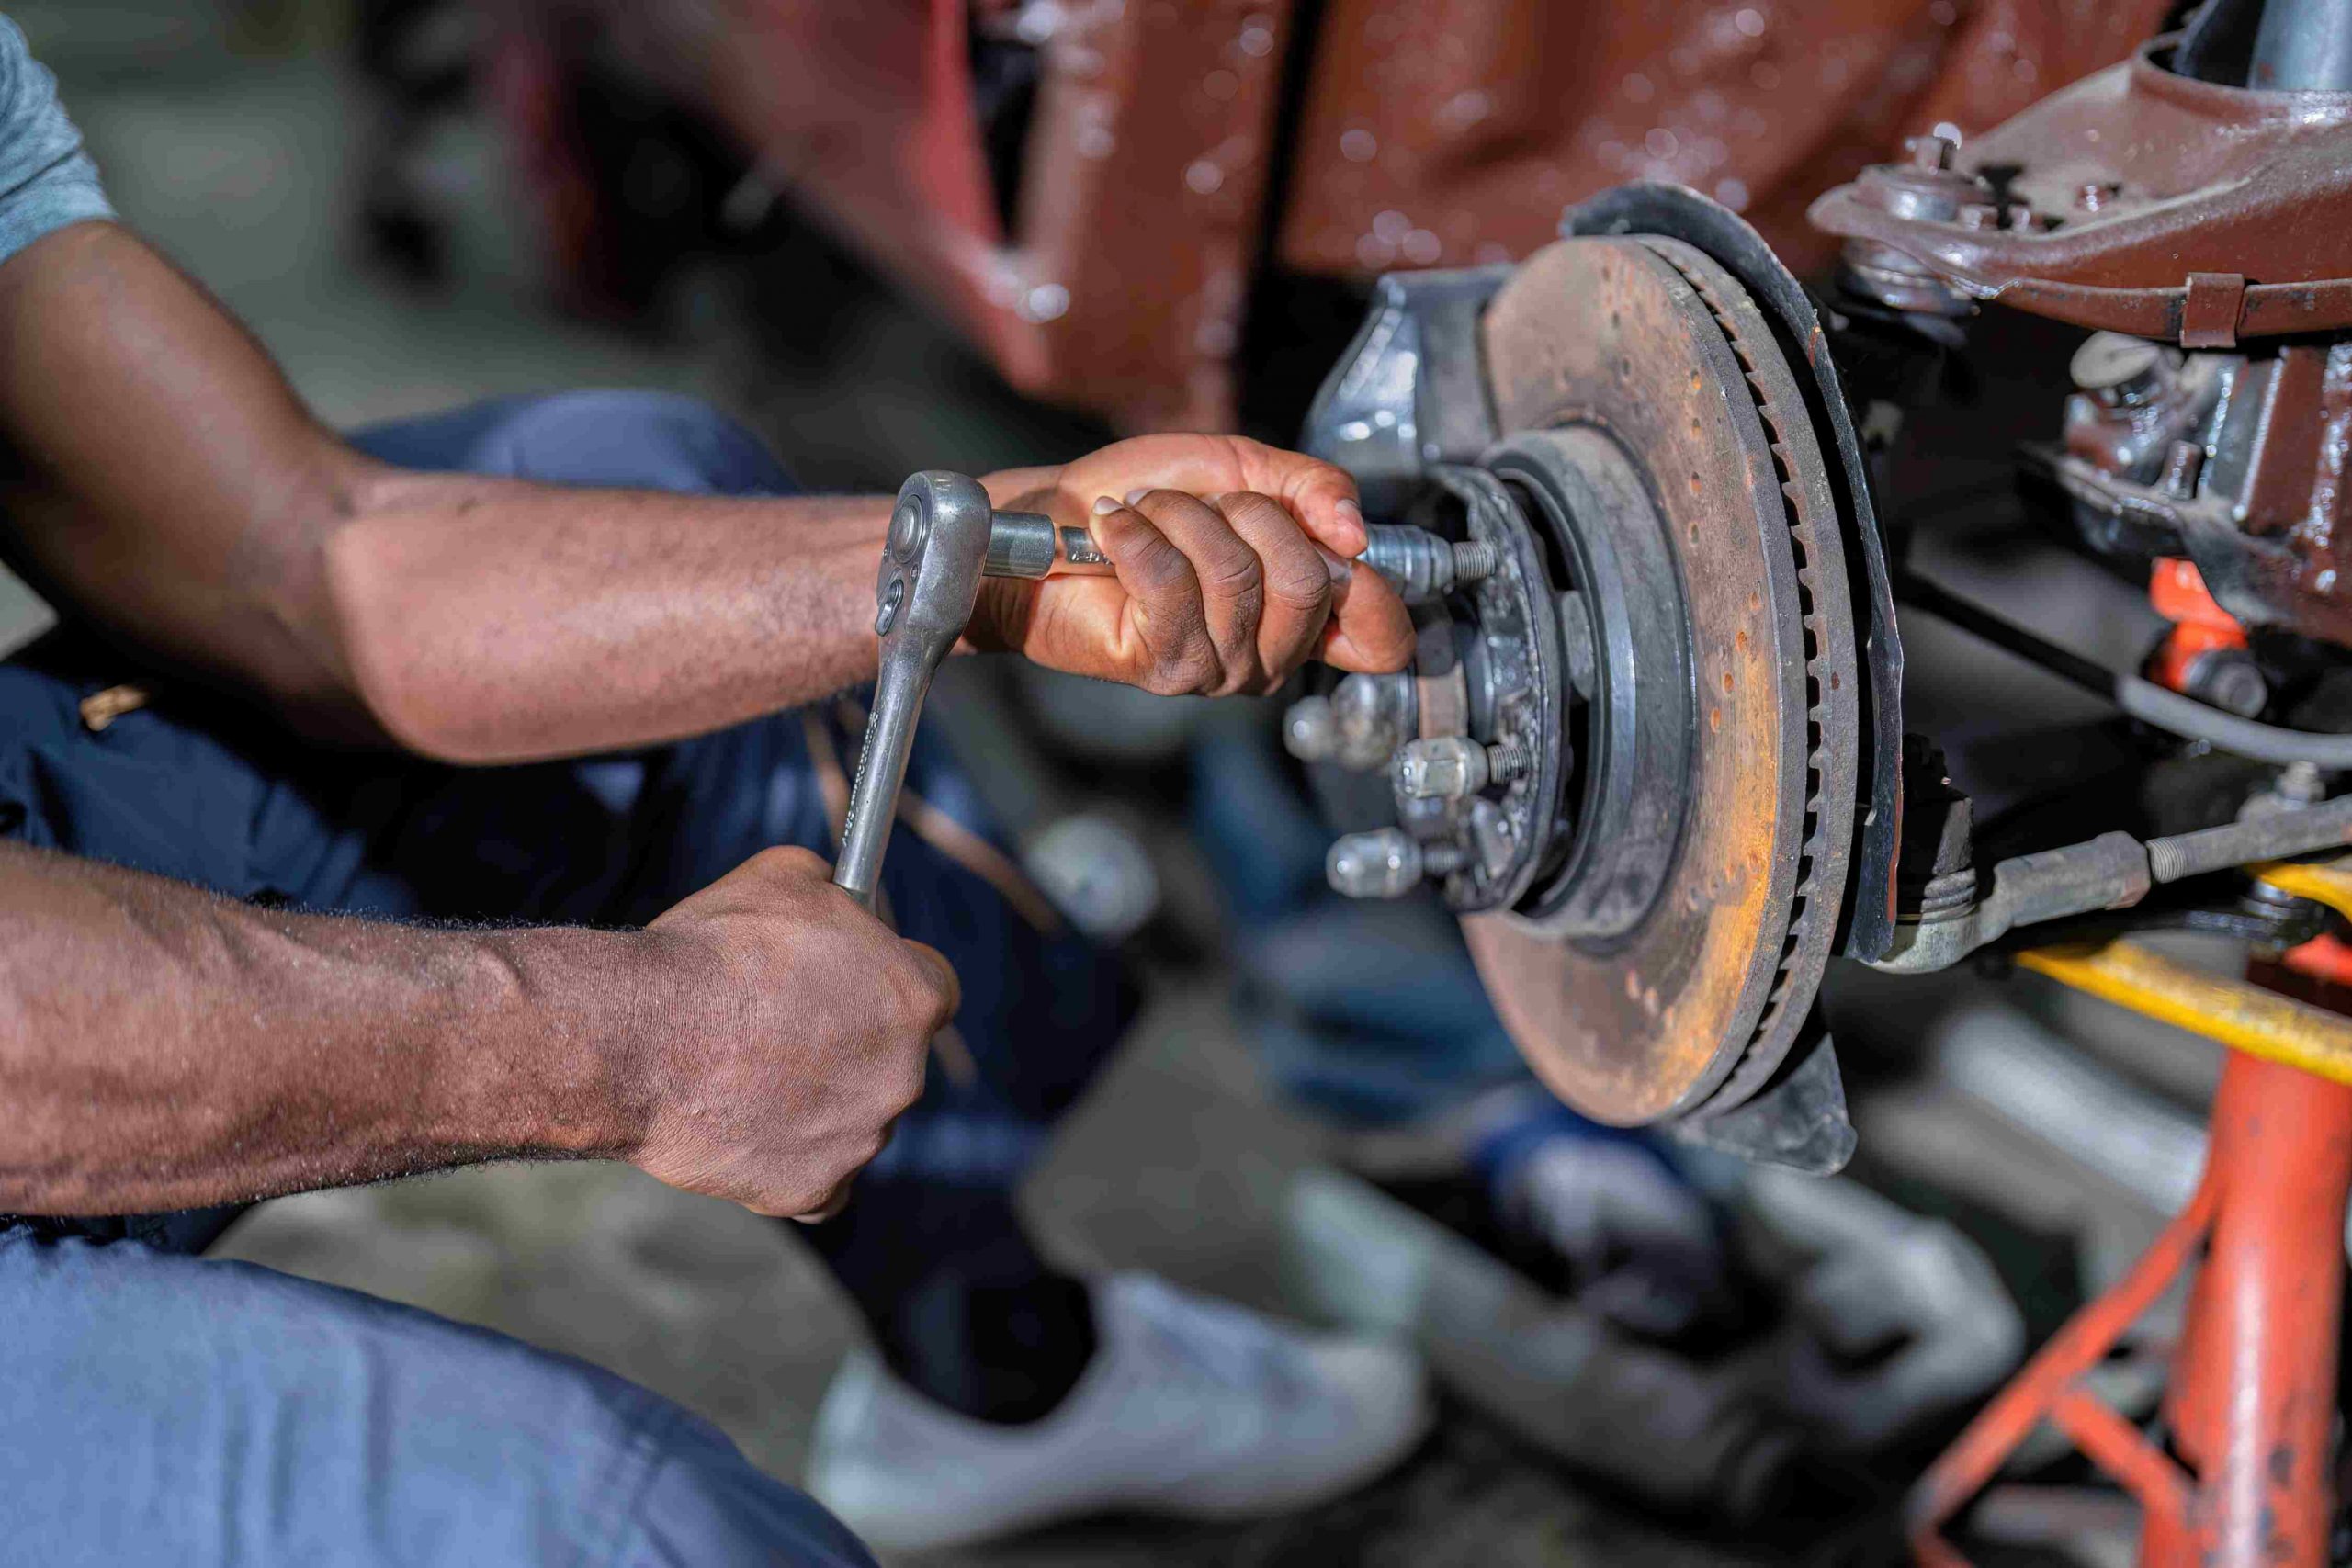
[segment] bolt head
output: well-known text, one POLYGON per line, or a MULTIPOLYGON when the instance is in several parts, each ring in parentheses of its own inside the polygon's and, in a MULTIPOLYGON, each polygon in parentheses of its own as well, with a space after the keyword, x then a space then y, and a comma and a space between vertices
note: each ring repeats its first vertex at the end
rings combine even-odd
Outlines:
POLYGON ((2188 666, 2186 683, 2190 694, 2209 705, 2244 718, 2256 717, 2267 704, 2268 694, 2266 680, 2253 657, 2242 649, 2217 649, 2199 655, 2188 666))
POLYGON ((2110 403, 2140 401, 2139 395, 2152 389, 2168 365, 2164 347, 2156 343, 2116 333, 2101 332, 2092 334, 2076 350, 2070 364, 2070 375, 2077 387, 2110 403))
POLYGON ((1941 170, 1950 168, 1953 153, 1957 151, 1957 143, 1950 138, 1936 134, 1907 138, 1905 145, 1914 166, 1925 170, 1941 170))

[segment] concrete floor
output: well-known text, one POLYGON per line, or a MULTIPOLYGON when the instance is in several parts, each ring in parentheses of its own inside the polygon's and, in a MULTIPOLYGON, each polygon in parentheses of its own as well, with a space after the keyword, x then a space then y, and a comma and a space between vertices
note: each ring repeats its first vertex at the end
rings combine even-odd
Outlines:
MULTIPOLYGON (((945 461, 982 465, 1021 457, 1020 433, 928 403, 916 389, 938 340, 911 315, 876 320, 857 378, 819 386, 766 382, 724 343, 657 346, 557 317, 542 305, 526 243, 508 224, 498 159, 480 131, 455 128, 439 149, 460 247, 453 288, 424 299, 355 265, 346 225, 356 110, 335 62, 333 6, 130 0, 37 0, 9 6, 62 84, 122 210, 254 328, 323 416, 347 425, 510 392, 596 384, 694 391, 735 410, 829 473, 881 484, 906 468, 945 461)), ((505 1166, 267 1203, 232 1233, 228 1254, 429 1308, 612 1367, 708 1415, 775 1474, 797 1475, 816 1401, 854 1327, 826 1278, 782 1227, 611 1166, 505 1166)), ((1162 998, 1037 1175, 1027 1199, 1051 1245, 1087 1267, 1137 1266, 1261 1305, 1278 1303, 1271 1213, 1286 1173, 1316 1156, 1316 1132, 1270 1104, 1216 987, 1162 998)), ((1012 1564, 1387 1562, 1487 1564, 1718 1563, 1789 1560, 1786 1550, 1685 1540, 1670 1525, 1600 1505, 1481 1422, 1455 1413, 1425 1452, 1395 1479, 1307 1517, 1242 1529, 1182 1532, 1117 1521, 1050 1533, 970 1560, 1012 1564)), ((2074 1168, 1941 1091, 1896 1082, 1861 1105, 1865 1146, 1889 1148, 1895 1176, 1973 1184, 1992 1205, 2054 1233, 2081 1232, 2101 1274, 2154 1224, 2154 1209, 2128 1193, 2083 1183, 2074 1168)), ((1901 990, 1854 987, 1851 1028, 1917 1039, 1980 987, 1958 981, 1901 990)), ((39 616, 14 585, 0 581, 0 649, 39 616)), ((1884 1541, 1865 1526, 1857 1540, 1815 1543, 1806 1559, 1871 1560, 1884 1541)), ((2188 1096, 2210 1069, 2210 1052, 2170 1044, 2188 1096)), ((2064 1021, 2114 1028, 2075 1010, 2064 1021)))

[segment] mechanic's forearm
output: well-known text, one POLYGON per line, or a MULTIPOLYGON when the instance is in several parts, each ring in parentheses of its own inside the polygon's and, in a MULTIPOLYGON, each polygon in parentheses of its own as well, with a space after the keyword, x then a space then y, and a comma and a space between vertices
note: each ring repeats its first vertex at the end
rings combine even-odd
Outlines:
POLYGON ((626 1022, 648 998, 631 993, 641 966, 624 960, 634 935, 558 930, 498 932, 440 931, 253 908, 177 883, 0 841, 0 1212, 62 1214, 159 1212, 357 1181, 505 1156, 626 1154, 635 1125, 626 1022))
POLYGON ((642 491, 571 490, 465 475, 419 474, 386 469, 359 488, 356 512, 325 543, 325 586, 336 655, 374 718, 412 750, 462 761, 513 761, 653 742, 699 733, 819 697, 874 674, 873 581, 890 507, 888 498, 742 500, 642 491))
POLYGON ((175 671, 208 674, 258 692, 312 728, 356 735, 381 729, 424 751, 466 761, 510 760, 617 747, 706 730, 839 688, 872 672, 872 581, 889 508, 887 500, 758 500, 568 489, 467 476, 401 472, 361 457, 311 417, 262 348, 198 288, 126 230, 93 221, 48 235, 0 268, 0 432, 16 461, 0 461, 0 522, 48 586, 175 671))

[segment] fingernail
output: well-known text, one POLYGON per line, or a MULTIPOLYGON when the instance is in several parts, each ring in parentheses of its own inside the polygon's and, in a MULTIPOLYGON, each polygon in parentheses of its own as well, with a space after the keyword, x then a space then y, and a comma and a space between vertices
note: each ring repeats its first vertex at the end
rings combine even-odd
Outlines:
POLYGON ((1132 507, 1138 504, 1140 501, 1151 492, 1151 487, 1140 487, 1126 493, 1125 504, 1132 507))
POLYGON ((1108 494, 1098 497, 1092 506, 1092 511, 1095 515, 1104 515, 1119 510, 1122 504, 1119 501, 1108 494))
POLYGON ((1353 563, 1327 549, 1322 552, 1331 581, 1336 585, 1348 582, 1351 579, 1353 563))
POLYGON ((1344 521, 1352 522, 1361 526, 1364 522, 1359 502, 1352 499, 1340 499, 1334 506, 1335 513, 1344 521))

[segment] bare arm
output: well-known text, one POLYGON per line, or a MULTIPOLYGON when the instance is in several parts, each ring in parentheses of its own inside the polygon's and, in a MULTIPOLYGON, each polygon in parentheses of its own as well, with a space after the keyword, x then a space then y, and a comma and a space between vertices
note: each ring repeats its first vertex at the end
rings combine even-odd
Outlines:
MULTIPOLYGON (((771 851, 639 933, 421 931, 243 908, 185 887, 0 844, 0 1210, 120 1213, 198 1203, 513 1154, 619 1154, 668 1180, 778 1213, 812 1210, 866 1157, 919 1087, 927 1042, 953 1008, 953 976, 830 886, 813 856, 771 851)), ((359 456, 312 420, 258 346, 195 287, 121 228, 95 221, 57 231, 0 265, 0 428, 14 466, 0 476, 0 524, 53 588, 162 665, 255 694, 309 727, 381 736, 456 761, 521 760, 649 742, 708 729, 824 694, 872 671, 871 589, 887 500, 749 501, 585 490, 400 471, 359 456)), ((1162 691, 1261 691, 1314 652, 1359 668, 1396 668, 1411 646, 1408 617, 1375 575, 1332 562, 1363 546, 1351 480, 1331 466, 1225 438, 1170 437, 1120 444, 1069 465, 994 477, 993 492, 1092 527, 1119 576, 992 589, 971 640, 1162 691)))
POLYGON ((0 1213, 137 1213, 237 1201, 511 1156, 628 1158, 668 1181, 780 1214, 813 1211, 877 1148, 887 1123, 920 1092, 925 1043, 954 1009, 955 982, 935 953, 899 940, 828 885, 821 862, 798 852, 771 852, 639 932, 443 931, 254 908, 166 880, 0 841, 0 1213))
MULTIPOLYGON (((93 221, 51 233, 0 268, 0 428, 23 468, 0 502, 27 555, 81 607, 164 660, 253 690, 314 725, 379 730, 424 753, 480 762, 575 753, 697 733, 824 694, 872 673, 871 583, 889 504, 885 497, 766 501, 576 489, 391 468, 356 453, 311 419, 259 346, 195 287, 126 230, 93 221)), ((1410 645, 1405 613, 1372 574, 1337 592, 1324 562, 1362 547, 1351 481, 1336 468, 1246 443, 1177 437, 1121 444, 1074 465, 1012 475, 1032 503, 1094 526, 1122 575, 991 593, 974 637, 1063 667, 1169 689, 1236 690, 1265 684, 1318 649, 1337 661, 1394 668, 1410 645), (1175 487, 1107 518, 1090 513, 1097 495, 1175 487), (1262 490, 1254 521, 1192 498, 1262 490)))

